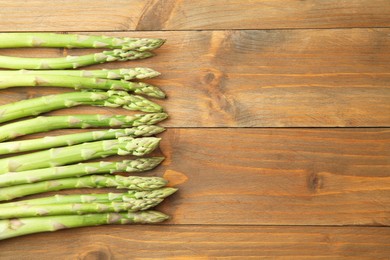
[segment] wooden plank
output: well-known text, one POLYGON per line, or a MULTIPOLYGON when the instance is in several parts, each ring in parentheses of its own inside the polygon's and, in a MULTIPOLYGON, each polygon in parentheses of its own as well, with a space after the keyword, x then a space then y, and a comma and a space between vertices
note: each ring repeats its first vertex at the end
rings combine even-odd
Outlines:
POLYGON ((249 1, 229 0, 185 1, 166 0, 162 1, 154 0, 145 1, 137 0, 121 0, 113 2, 108 0, 96 0, 92 6, 89 1, 84 0, 74 1, 51 1, 45 0, 23 1, 19 0, 9 1, 1 0, 0 19, 0 31, 93 31, 154 30, 186 30, 219 29, 264 29, 287 28, 329 28, 374 27, 390 27, 390 6, 387 0, 354 0, 346 1, 330 0, 326 1, 316 0, 305 1, 291 0, 287 3, 282 0, 253 0, 249 1))
MULTIPOLYGON (((158 52, 156 57, 142 61, 104 64, 89 68, 115 68, 137 66, 149 66, 163 73, 162 77, 148 82, 161 86, 168 93, 169 99, 161 102, 170 114, 172 118, 164 124, 173 127, 279 127, 390 126, 390 29, 346 29, 340 30, 213 31, 197 32, 193 31, 175 32, 115 33, 103 32, 98 34, 124 36, 164 37, 169 40, 158 52)), ((13 50, 0 50, 2 55, 49 56, 58 56, 84 54, 91 50, 63 50, 55 49, 13 50)), ((47 90, 41 89, 37 90, 20 88, 12 90, 2 90, 1 104, 50 93, 55 93, 55 89, 47 90)), ((87 107, 82 109, 64 110, 58 113, 119 113, 113 109, 91 109, 87 107)))
POLYGON ((170 129, 163 135, 161 149, 167 159, 157 172, 170 180, 171 184, 180 188, 179 192, 170 198, 159 208, 174 217, 170 223, 179 224, 221 224, 262 225, 390 225, 390 131, 386 129, 170 129))
MULTIPOLYGON (((196 224, 265 225, 357 225, 390 226, 390 129, 209 129, 205 128, 185 129, 169 129, 161 135, 162 139, 160 150, 152 155, 163 155, 167 158, 157 169, 141 175, 164 177, 170 181, 170 186, 177 186, 180 190, 157 208, 173 217, 166 224, 196 224)), ((81 191, 71 190, 65 193, 76 193, 81 191)), ((112 156, 111 160, 121 160, 112 156)))
POLYGON ((138 18, 143 7, 142 0, 117 0, 113 2, 109 0, 97 0, 92 3, 87 0, 68 1, 64 0, 56 1, 44 0, 22 1, 21 0, 11 1, 1 0, 0 4, 2 7, 0 11, 0 31, 74 31, 83 30, 88 31, 111 30, 125 30, 133 28, 138 18))
POLYGON ((1 247, 0 256, 3 260, 14 259, 24 260, 47 259, 205 259, 336 259, 387 259, 390 254, 390 228, 367 228, 345 227, 341 228, 329 227, 260 227, 252 226, 248 227, 238 226, 129 226, 125 227, 113 226, 111 227, 99 227, 78 229, 39 234, 12 239, 0 242, 1 247))
POLYGON ((225 29, 264 29, 287 28, 329 28, 362 27, 388 27, 390 24, 390 4, 385 0, 376 0, 372 1, 362 0, 355 0, 344 2, 333 0, 328 1, 314 0, 307 1, 291 0, 287 3, 283 0, 253 0, 249 1, 231 0, 225 0, 215 1, 211 0, 203 1, 177 1, 171 0, 169 1, 154 1, 145 7, 136 27, 137 30, 154 30, 225 29))

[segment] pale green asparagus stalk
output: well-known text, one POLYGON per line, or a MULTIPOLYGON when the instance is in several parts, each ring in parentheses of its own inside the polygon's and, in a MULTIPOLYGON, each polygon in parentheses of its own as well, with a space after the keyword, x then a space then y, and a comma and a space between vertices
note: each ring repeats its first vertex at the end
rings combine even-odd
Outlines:
POLYGON ((163 201, 160 199, 146 199, 138 200, 135 199, 124 202, 110 202, 88 203, 71 203, 59 204, 37 205, 33 205, 14 207, 3 207, 0 213, 0 219, 18 218, 27 217, 49 216, 60 215, 79 215, 95 213, 117 212, 121 212, 128 211, 133 212, 142 210, 146 210, 156 206, 163 201))
POLYGON ((145 224, 161 222, 170 218, 166 215, 156 211, 139 211, 137 212, 115 213, 107 213, 79 215, 71 215, 49 216, 0 220, 0 240, 16 237, 24 235, 42 232, 55 231, 62 229, 111 224, 131 224, 140 223, 145 224))
POLYGON ((121 128, 124 127, 130 127, 144 125, 153 125, 167 118, 169 116, 165 113, 152 113, 150 114, 120 115, 82 115, 56 116, 44 117, 42 116, 31 119, 16 122, 1 126, 0 127, 0 142, 3 141, 10 140, 17 137, 35 133, 45 132, 58 129, 77 128, 113 127, 121 128))
POLYGON ((148 112, 162 112, 163 108, 159 105, 141 96, 131 95, 123 91, 109 91, 105 92, 75 92, 51 95, 30 99, 20 101, 0 106, 0 123, 1 123, 29 116, 34 116, 50 111, 82 105, 113 107, 121 107, 130 110, 148 112))
POLYGON ((153 125, 142 125, 131 128, 117 129, 112 129, 71 134, 56 136, 48 136, 41 138, 17 141, 13 141, 5 142, 0 143, 0 155, 39 150, 48 149, 57 147, 74 145, 86 142, 97 141, 102 140, 113 139, 126 136, 130 137, 151 136, 164 132, 165 128, 159 126, 153 125))
POLYGON ((126 137, 120 137, 117 139, 107 140, 84 143, 76 145, 64 147, 54 148, 47 150, 0 159, 0 175, 9 172, 17 172, 44 168, 76 163, 92 159, 100 158, 104 158, 111 155, 129 155, 142 156, 154 151, 159 144, 161 138, 151 137, 136 138, 126 137))
POLYGON ((112 37, 97 35, 64 34, 50 33, 0 33, 0 48, 17 48, 34 47, 67 48, 97 48, 120 49, 127 50, 148 51, 153 50, 161 46, 166 41, 162 39, 152 38, 140 38, 118 37, 112 37))
POLYGON ((128 80, 139 79, 148 79, 159 76, 160 73, 150 68, 140 67, 134 68, 111 69, 91 70, 38 70, 40 71, 32 70, 18 70, 14 71, 9 70, 5 71, 0 71, 0 75, 12 75, 16 77, 19 76, 32 75, 36 74, 45 75, 70 76, 79 77, 88 77, 114 80, 121 79, 128 81, 128 80))
POLYGON ((30 195, 54 191, 66 190, 66 189, 89 188, 114 188, 121 189, 146 190, 158 189, 166 185, 168 183, 165 179, 158 177, 146 177, 130 176, 126 177, 119 175, 90 175, 88 176, 59 179, 55 180, 38 182, 30 184, 25 184, 5 187, 0 189, 0 201, 5 201, 30 195))
POLYGON ((117 49, 113 50, 96 53, 78 56, 70 56, 55 58, 27 58, 7 56, 0 56, 0 68, 15 69, 49 70, 56 69, 74 69, 90 65, 116 61, 125 61, 148 58, 153 56, 153 54, 149 52, 128 51, 117 49))
POLYGON ((125 172, 129 173, 136 172, 141 172, 153 169, 163 161, 164 157, 153 157, 149 158, 140 158, 132 160, 126 160, 119 162, 102 161, 98 162, 82 163, 58 167, 52 167, 40 169, 22 171, 20 172, 8 172, 0 175, 0 187, 4 187, 23 184, 32 183, 43 181, 74 177, 78 177, 95 174, 111 174, 119 172, 125 172))
MULTIPOLYGON (((115 80, 95 78, 61 75, 40 75, 39 71, 34 74, 28 74, 21 76, 16 76, 5 72, 0 74, 0 89, 3 89, 13 87, 60 87, 87 90, 112 90, 131 91, 135 93, 157 98, 164 98, 165 94, 162 90, 152 85, 140 82, 132 82, 121 80, 115 80)), ((1 61, 1 55, 0 57, 0 63, 1 61)))
POLYGON ((57 194, 53 196, 39 198, 19 201, 16 202, 0 203, 0 208, 1 212, 4 208, 26 206, 54 204, 73 203, 95 203, 118 202, 123 202, 130 201, 135 199, 139 200, 144 199, 163 199, 175 193, 179 189, 170 187, 166 187, 147 191, 129 190, 127 192, 117 193, 109 193, 87 194, 75 194, 67 195, 57 194))

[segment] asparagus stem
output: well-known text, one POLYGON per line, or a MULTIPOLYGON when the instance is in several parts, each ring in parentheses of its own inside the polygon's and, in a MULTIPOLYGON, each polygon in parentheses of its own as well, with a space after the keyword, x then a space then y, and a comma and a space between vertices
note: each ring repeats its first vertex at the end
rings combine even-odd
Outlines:
POLYGON ((0 48, 11 48, 34 47, 43 47, 66 48, 104 48, 115 49, 132 50, 143 51, 156 49, 162 45, 165 40, 153 38, 135 38, 121 37, 123 38, 92 35, 65 34, 45 33, 2 33, 0 39, 0 48))
POLYGON ((160 138, 150 137, 137 138, 125 137, 119 137, 118 139, 98 141, 80 144, 72 146, 56 148, 17 156, 0 159, 0 174, 3 174, 7 172, 17 172, 50 167, 65 165, 97 158, 103 158, 112 155, 129 155, 142 156, 151 152, 157 147, 160 141, 160 138))
MULTIPOLYGON (((78 89, 91 90, 99 89, 100 90, 113 90, 132 91, 137 94, 141 94, 157 98, 164 98, 165 94, 162 90, 152 85, 140 82, 130 82, 122 80, 115 80, 75 76, 61 75, 40 75, 39 71, 34 74, 26 74, 22 76, 17 76, 4 72, 0 73, 0 89, 3 89, 13 87, 61 87, 78 89)), ((0 57, 0 64, 1 62, 1 55, 0 57)))
POLYGON ((11 186, 5 187, 0 189, 0 201, 10 200, 24 196, 36 194, 53 191, 57 191, 69 189, 82 188, 112 188, 123 189, 146 190, 151 190, 160 188, 166 185, 168 183, 165 179, 158 177, 146 177, 130 176, 126 177, 119 175, 91 175, 87 176, 72 178, 67 178, 55 180, 38 182, 36 183, 11 186))
POLYGON ((16 102, 0 106, 0 123, 29 116, 38 115, 45 112, 82 105, 102 106, 109 107, 121 107, 130 110, 137 110, 145 112, 162 112, 162 107, 155 103, 143 97, 135 95, 131 95, 123 91, 109 91, 107 92, 76 92, 59 94, 40 97, 16 102))
POLYGON ((142 125, 131 128, 119 129, 113 129, 80 133, 56 136, 48 136, 41 138, 18 141, 13 141, 0 143, 0 155, 39 150, 47 149, 64 146, 68 146, 82 143, 87 142, 111 139, 113 139, 125 136, 132 137, 146 136, 150 136, 161 133, 165 130, 163 127, 152 125, 142 125))
POLYGON ((111 174, 119 172, 141 172, 153 169, 163 161, 164 157, 153 157, 149 158, 140 158, 132 160, 126 160, 119 162, 110 162, 104 161, 78 164, 59 167, 54 167, 16 172, 8 172, 0 175, 0 187, 4 187, 23 184, 33 183, 43 181, 82 176, 97 174, 105 174, 109 173, 111 174))
POLYGON ((90 65, 116 61, 125 61, 148 58, 154 55, 149 52, 126 51, 117 49, 113 50, 105 51, 98 53, 90 54, 79 56, 70 56, 55 58, 24 58, 20 57, 4 56, 0 55, 0 68, 15 69, 31 69, 36 70, 59 69, 74 69, 90 65))
POLYGON ((114 80, 121 79, 125 80, 142 79, 148 79, 159 76, 161 74, 153 69, 141 67, 137 67, 135 68, 127 68, 108 70, 109 69, 95 70, 42 70, 36 71, 34 70, 0 71, 0 75, 4 75, 23 76, 32 74, 49 75, 65 76, 84 77, 88 77, 114 80))
POLYGON ((119 193, 110 193, 88 194, 81 194, 63 195, 59 194, 52 196, 13 202, 4 203, 0 204, 0 209, 12 207, 26 206, 33 205, 57 204, 70 203, 90 203, 113 202, 124 202, 135 199, 139 200, 142 199, 163 199, 171 195, 177 191, 177 188, 167 187, 158 189, 146 191, 128 190, 127 192, 119 193))
POLYGON ((16 218, 29 217, 46 216, 61 215, 80 215, 94 213, 119 212, 127 211, 136 212, 134 211, 146 210, 156 206, 163 201, 160 199, 143 199, 141 200, 133 199, 125 202, 110 202, 88 203, 71 203, 59 204, 37 205, 33 205, 14 207, 4 207, 0 213, 0 219, 16 218))
POLYGON ((150 125, 155 124, 167 118, 169 116, 165 113, 154 113, 150 114, 137 114, 129 116, 123 115, 116 115, 112 116, 106 115, 82 115, 60 116, 56 116, 44 117, 42 116, 27 120, 20 121, 1 126, 0 127, 0 142, 3 141, 30 134, 49 131, 58 129, 75 128, 107 127, 130 127, 144 125, 150 125))
POLYGON ((129 224, 140 223, 145 224, 161 222, 170 218, 166 215, 156 211, 140 211, 136 212, 89 214, 79 216, 77 215, 51 216, 24 218, 10 219, 0 221, 0 240, 35 233, 60 230, 61 229, 73 228, 109 224, 129 224))

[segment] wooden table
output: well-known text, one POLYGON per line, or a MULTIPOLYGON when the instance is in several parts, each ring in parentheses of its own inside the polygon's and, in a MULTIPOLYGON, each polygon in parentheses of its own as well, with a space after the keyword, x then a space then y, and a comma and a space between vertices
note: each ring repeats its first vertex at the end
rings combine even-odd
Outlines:
MULTIPOLYGON (((138 66, 148 66, 162 72, 162 77, 148 81, 161 87, 168 93, 169 99, 160 102, 170 114, 170 119, 162 124, 167 127, 159 153, 167 157, 162 166, 146 175, 164 177, 181 190, 157 208, 173 217, 162 225, 144 226, 109 226, 78 229, 32 235, 0 242, 0 259, 261 259, 390 259, 390 64, 390 2, 386 0, 307 0, 197 1, 149 0, 43 1, 0 0, 0 31, 38 31, 71 32, 136 37, 162 37, 168 40, 156 53, 156 57, 142 61, 99 65, 90 68, 114 68, 138 66)), ((54 88, 40 89, 19 88, 1 91, 0 104, 43 95, 68 91, 54 88)), ((1 50, 2 55, 59 56, 87 53, 91 50, 40 49, 36 50, 1 50)), ((84 107, 59 111, 51 114, 90 113, 131 113, 110 109, 84 107)))

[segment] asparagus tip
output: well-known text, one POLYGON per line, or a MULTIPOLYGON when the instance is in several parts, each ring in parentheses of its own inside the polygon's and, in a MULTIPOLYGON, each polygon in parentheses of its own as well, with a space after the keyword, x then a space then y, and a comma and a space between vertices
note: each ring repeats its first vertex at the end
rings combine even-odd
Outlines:
POLYGON ((158 223, 166 220, 169 219, 169 216, 161 212, 149 210, 149 211, 140 212, 139 216, 137 216, 135 217, 140 219, 140 223, 158 223))
POLYGON ((163 189, 163 194, 164 198, 169 196, 173 194, 177 191, 178 191, 178 188, 168 187, 163 189))
POLYGON ((149 159, 153 160, 157 165, 159 164, 166 159, 164 158, 166 157, 153 157, 149 159))

